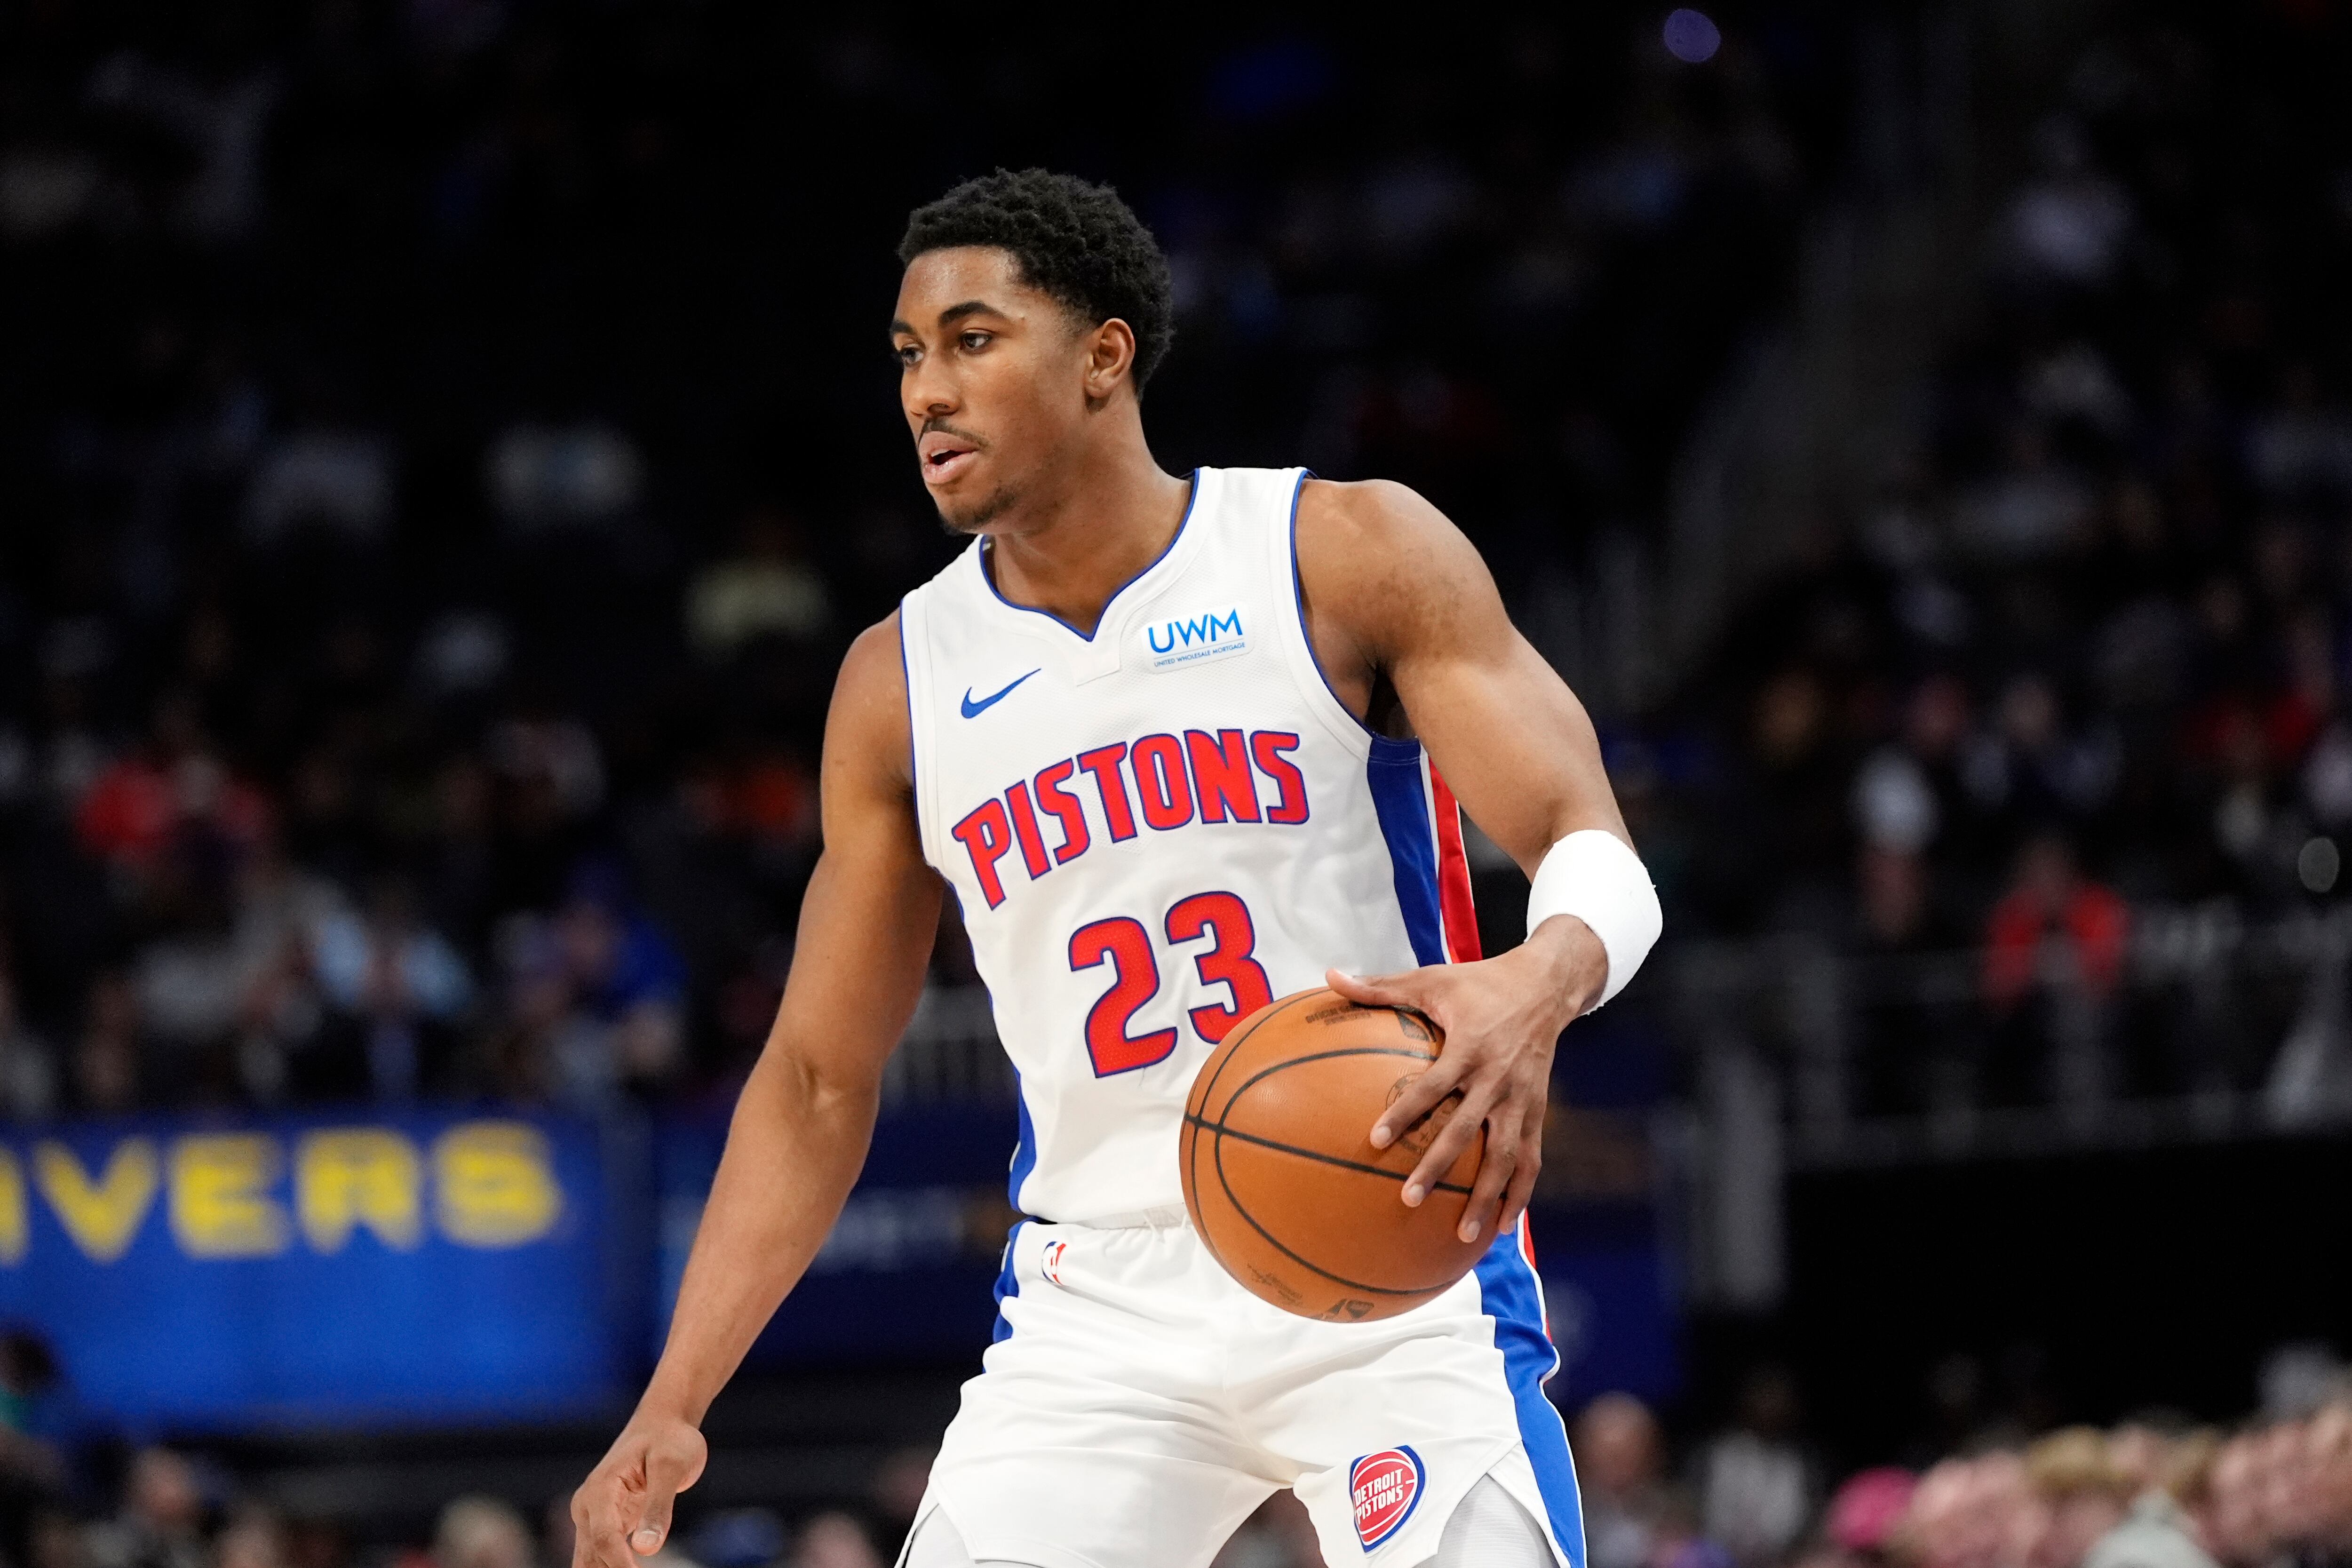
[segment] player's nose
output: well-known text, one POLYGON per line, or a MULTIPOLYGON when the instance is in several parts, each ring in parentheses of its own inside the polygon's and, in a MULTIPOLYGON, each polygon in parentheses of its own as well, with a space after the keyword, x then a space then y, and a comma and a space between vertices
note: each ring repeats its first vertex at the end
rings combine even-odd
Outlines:
POLYGON ((902 403, 908 418, 919 427, 926 420, 953 414, 961 405, 951 378, 934 367, 934 362, 927 358, 909 368, 902 379, 902 403))

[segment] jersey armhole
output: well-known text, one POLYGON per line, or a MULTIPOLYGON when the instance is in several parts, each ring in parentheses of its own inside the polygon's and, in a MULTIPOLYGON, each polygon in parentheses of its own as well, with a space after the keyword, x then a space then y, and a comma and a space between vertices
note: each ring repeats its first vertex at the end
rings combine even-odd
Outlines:
POLYGON ((1374 732, 1340 700, 1318 657, 1306 619, 1303 583, 1296 553, 1299 508, 1306 483, 1317 477, 1309 468, 1294 469, 1286 504, 1271 533, 1273 590, 1277 605, 1287 605, 1287 614, 1275 612, 1286 629, 1281 641, 1293 682, 1305 704, 1337 741, 1356 755, 1366 758, 1389 739, 1374 732))

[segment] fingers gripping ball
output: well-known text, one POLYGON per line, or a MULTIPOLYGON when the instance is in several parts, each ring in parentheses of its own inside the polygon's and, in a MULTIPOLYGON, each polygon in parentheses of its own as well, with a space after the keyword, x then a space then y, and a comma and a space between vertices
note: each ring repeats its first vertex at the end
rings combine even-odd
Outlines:
POLYGON ((1276 1306, 1304 1317, 1342 1321, 1389 1318, 1441 1294, 1475 1264, 1484 1248, 1456 1236, 1486 1143, 1481 1131, 1418 1208, 1402 1203, 1402 1184, 1460 1102, 1458 1094, 1443 1102, 1385 1150, 1374 1150, 1368 1138, 1375 1120, 1443 1050, 1443 1035, 1428 1018, 1405 1009, 1360 1006, 1324 988, 1280 998, 1239 1025, 1203 1064, 1189 1097, 1178 1151, 1185 1201, 1196 1230, 1218 1262, 1244 1288, 1276 1306))

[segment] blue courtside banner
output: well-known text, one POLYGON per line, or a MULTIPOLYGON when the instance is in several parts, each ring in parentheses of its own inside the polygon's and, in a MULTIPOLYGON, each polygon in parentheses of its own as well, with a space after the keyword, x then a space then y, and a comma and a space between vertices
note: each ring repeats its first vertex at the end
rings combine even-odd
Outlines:
POLYGON ((30 1130, 0 1137, 0 1320, 34 1328, 58 1352, 69 1405, 86 1420, 137 1429, 368 1425, 545 1417, 600 1411, 620 1398, 642 1365, 642 1308, 626 1287, 630 1256, 644 1256, 626 1178, 616 1194, 614 1166, 630 1167, 628 1138, 581 1120, 495 1109, 219 1120, 142 1120, 30 1130))
MULTIPOLYGON (((858 1184, 822 1250, 752 1349, 750 1364, 768 1367, 915 1359, 975 1359, 988 1344, 996 1310, 992 1288, 1013 1213, 1005 1198, 1005 1168, 1017 1134, 1013 1107, 989 1103, 898 1110, 880 1119, 858 1184)), ((655 1348, 666 1331, 690 1244, 727 1132, 723 1116, 709 1112, 667 1117, 655 1135, 659 1214, 655 1348)))

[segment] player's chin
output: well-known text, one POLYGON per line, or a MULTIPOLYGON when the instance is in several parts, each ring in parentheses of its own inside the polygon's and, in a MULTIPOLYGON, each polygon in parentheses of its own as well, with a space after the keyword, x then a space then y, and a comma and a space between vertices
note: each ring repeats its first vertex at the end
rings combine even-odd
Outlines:
POLYGON ((1010 489, 1000 488, 976 499, 934 491, 934 499, 941 523, 948 531, 970 535, 981 532, 1014 505, 1017 498, 1010 489))

